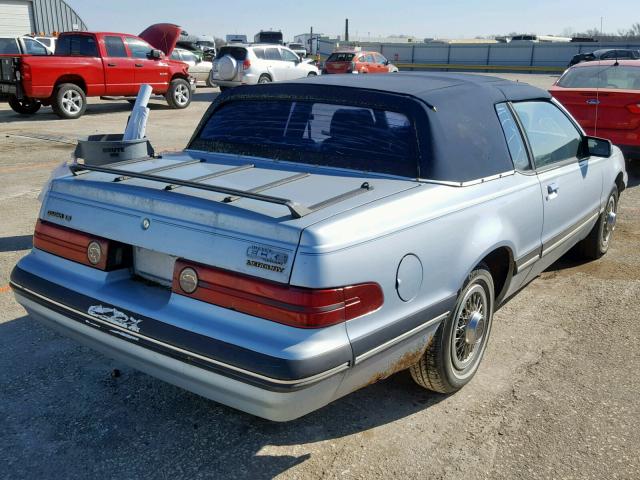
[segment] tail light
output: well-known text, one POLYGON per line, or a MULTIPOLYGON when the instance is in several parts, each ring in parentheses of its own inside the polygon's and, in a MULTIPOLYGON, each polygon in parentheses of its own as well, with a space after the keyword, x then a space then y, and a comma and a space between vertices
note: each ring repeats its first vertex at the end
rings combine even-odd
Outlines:
POLYGON ((27 63, 22 62, 21 65, 21 70, 22 78, 27 81, 31 80, 31 68, 29 64, 27 63))
POLYGON ((199 264, 178 259, 175 265, 173 279, 173 292, 215 305, 291 326, 302 328, 319 328, 334 325, 361 316, 379 309, 383 303, 383 292, 377 283, 367 283, 343 287, 324 289, 311 289, 284 285, 199 264))
POLYGON ((242 67, 243 65, 243 70, 247 70, 251 67, 251 63, 249 59, 245 59, 243 62, 242 67))
POLYGON ((113 270, 131 265, 132 252, 130 246, 85 233, 44 221, 38 220, 34 231, 33 246, 36 248, 72 261, 105 271, 113 270))
POLYGON ((631 113, 636 114, 640 114, 640 103, 634 103, 626 106, 627 110, 631 113))

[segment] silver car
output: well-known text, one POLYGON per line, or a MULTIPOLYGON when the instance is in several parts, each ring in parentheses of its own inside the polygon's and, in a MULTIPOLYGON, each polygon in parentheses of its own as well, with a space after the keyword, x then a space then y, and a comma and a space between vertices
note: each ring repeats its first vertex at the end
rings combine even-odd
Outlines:
POLYGON ((268 44, 238 45, 234 44, 220 48, 214 60, 210 80, 211 84, 219 86, 221 90, 241 85, 250 85, 303 78, 319 75, 319 70, 308 61, 303 60, 289 48, 283 46, 268 44))
POLYGON ((419 385, 436 392, 453 393, 469 382, 477 371, 489 341, 494 313, 500 305, 574 246, 589 260, 605 255, 612 240, 619 197, 628 182, 622 153, 607 140, 586 136, 571 116, 540 89, 495 78, 463 74, 402 72, 391 76, 324 76, 301 81, 241 88, 216 98, 184 151, 99 166, 89 158, 49 184, 37 223, 32 252, 18 262, 10 278, 17 299, 33 317, 90 346, 150 374, 214 400, 261 417, 279 421, 292 420, 405 368, 419 385))
POLYGON ((202 60, 195 54, 187 49, 175 48, 171 55, 171 59, 184 62, 189 66, 189 74, 194 77, 197 83, 203 83, 210 87, 215 86, 210 83, 210 75, 212 67, 212 61, 202 60))

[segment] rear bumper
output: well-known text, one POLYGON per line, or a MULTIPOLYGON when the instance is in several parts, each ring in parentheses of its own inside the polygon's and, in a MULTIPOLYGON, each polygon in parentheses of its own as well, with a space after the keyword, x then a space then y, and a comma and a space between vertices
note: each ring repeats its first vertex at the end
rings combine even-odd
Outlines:
POLYGON ((90 347, 161 379, 237 409, 275 421, 291 420, 317 409, 332 401, 350 365, 352 353, 345 331, 343 339, 338 329, 331 331, 328 338, 324 332, 282 332, 283 325, 263 325, 264 320, 255 319, 254 335, 240 328, 235 332, 225 325, 241 323, 240 314, 229 310, 222 312, 207 304, 191 305, 191 299, 126 279, 112 280, 96 279, 103 288, 96 288, 90 279, 78 277, 88 268, 36 250, 16 265, 11 275, 11 283, 16 299, 33 317, 90 347), (153 312, 155 319, 132 310, 129 301, 134 296, 141 311, 153 312), (69 264, 64 274, 55 267, 69 264), (200 324, 202 329, 193 328, 193 324, 200 324), (281 342, 274 341, 274 331, 281 342), (118 293, 119 302, 112 295, 118 293))
POLYGON ((293 391, 276 391, 260 388, 195 365, 188 361, 188 353, 181 359, 154 351, 109 334, 88 324, 83 324, 68 316, 57 311, 40 299, 13 285, 17 301, 24 307, 33 318, 69 337, 112 358, 123 362, 150 375, 218 402, 254 415, 274 421, 289 421, 304 415, 325 405, 331 401, 334 393, 341 382, 343 374, 333 375, 306 388, 293 391))

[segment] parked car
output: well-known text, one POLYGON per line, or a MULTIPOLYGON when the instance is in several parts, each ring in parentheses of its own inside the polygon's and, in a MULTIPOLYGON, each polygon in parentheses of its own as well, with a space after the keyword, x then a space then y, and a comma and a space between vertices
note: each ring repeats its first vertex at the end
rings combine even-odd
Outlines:
POLYGON ((494 311, 508 298, 577 244, 588 259, 604 255, 611 244, 619 196, 628 182, 622 153, 607 140, 585 136, 573 118, 541 89, 492 77, 459 74, 414 72, 386 77, 326 76, 278 84, 243 87, 219 96, 207 111, 185 151, 118 165, 71 165, 72 174, 54 179, 45 194, 31 252, 20 260, 10 276, 16 298, 34 318, 143 371, 217 401, 277 422, 296 418, 407 367, 418 384, 433 391, 451 393, 467 385, 478 369, 490 336, 494 311))
POLYGON ((607 138, 620 147, 627 157, 640 157, 640 60, 608 60, 597 63, 580 63, 567 70, 550 89, 550 93, 567 108, 589 135, 596 135, 607 138))
POLYGON ((18 37, 0 37, 0 57, 11 56, 36 55, 52 55, 53 51, 36 39, 26 36, 20 36, 18 37))
POLYGON ((22 114, 34 114, 43 105, 50 105, 59 117, 67 119, 79 118, 85 112, 88 96, 136 96, 141 84, 150 84, 155 94, 164 95, 169 105, 177 109, 187 108, 191 101, 191 96, 195 88, 195 80, 189 75, 187 65, 164 57, 170 56, 180 32, 180 28, 170 24, 157 24, 148 28, 137 37, 129 34, 98 32, 70 32, 61 34, 57 42, 55 55, 39 57, 28 56, 3 62, 0 80, 0 93, 7 96, 12 110, 22 114))
POLYGON ((219 86, 222 91, 235 86, 274 82, 315 76, 319 74, 318 68, 307 61, 302 61, 299 56, 289 49, 283 46, 262 44, 250 45, 239 45, 233 44, 220 48, 212 66, 210 84, 219 86))
POLYGON ((595 51, 586 53, 581 53, 573 56, 569 64, 570 67, 579 63, 584 62, 604 60, 611 60, 636 59, 640 59, 640 51, 631 49, 600 49, 595 51))
POLYGON ((226 42, 229 43, 240 43, 244 44, 248 42, 247 37, 246 35, 240 34, 227 34, 225 38, 226 42))
POLYGON ((181 61, 185 63, 189 66, 188 70, 190 75, 195 78, 196 82, 204 83, 208 86, 213 86, 210 82, 210 75, 212 67, 212 61, 201 60, 199 57, 189 50, 179 48, 175 48, 170 57, 173 60, 181 61))
POLYGON ((293 42, 288 44, 288 48, 292 50, 295 53, 302 59, 304 59, 307 55, 308 54, 307 50, 303 44, 299 43, 293 43, 293 42))
POLYGON ((203 60, 211 61, 216 55, 216 46, 214 37, 206 35, 191 35, 183 30, 176 44, 176 46, 190 51, 203 60))
POLYGON ((344 51, 337 51, 331 54, 325 62, 322 73, 325 74, 351 73, 356 74, 381 73, 394 73, 398 72, 398 68, 392 64, 383 56, 379 52, 359 51, 348 50, 344 51))

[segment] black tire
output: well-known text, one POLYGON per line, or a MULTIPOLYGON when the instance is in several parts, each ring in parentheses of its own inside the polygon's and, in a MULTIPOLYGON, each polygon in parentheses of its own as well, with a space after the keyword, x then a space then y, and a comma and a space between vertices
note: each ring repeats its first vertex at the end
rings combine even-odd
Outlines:
POLYGON ((492 277, 487 267, 482 263, 471 272, 460 292, 454 310, 440 325, 420 361, 409 368, 414 381, 425 388, 436 392, 448 394, 459 390, 473 378, 481 361, 489 339, 494 311, 494 286, 492 277), (476 302, 483 307, 476 309, 476 302), (477 327, 470 329, 471 323, 477 327))
POLYGON ((578 244, 578 250, 581 256, 589 260, 595 260, 603 256, 608 251, 611 241, 611 237, 615 228, 616 217, 619 198, 618 189, 614 186, 605 204, 605 208, 598 220, 587 237, 578 244), (612 218, 609 213, 613 214, 612 218))
POLYGON ((66 83, 58 86, 55 90, 52 99, 52 109, 60 118, 67 119, 76 119, 82 116, 86 110, 87 103, 85 93, 78 85, 70 83, 66 83))
POLYGON ((11 95, 9 98, 8 102, 11 108, 17 113, 24 115, 31 115, 36 113, 41 107, 40 101, 33 99, 27 98, 19 99, 15 96, 11 95))
POLYGON ((190 104, 192 99, 191 88, 190 84, 185 79, 177 78, 171 81, 170 85, 165 97, 170 107, 174 109, 182 109, 187 108, 190 104))
POLYGON ((309 72, 307 76, 308 77, 315 77, 318 75, 314 72, 309 72))
POLYGON ((262 84, 271 83, 272 81, 271 77, 268 75, 266 74, 264 74, 259 77, 258 84, 262 84))
POLYGON ((228 90, 232 87, 224 86, 219 86, 220 93, 221 92, 223 92, 228 90))

